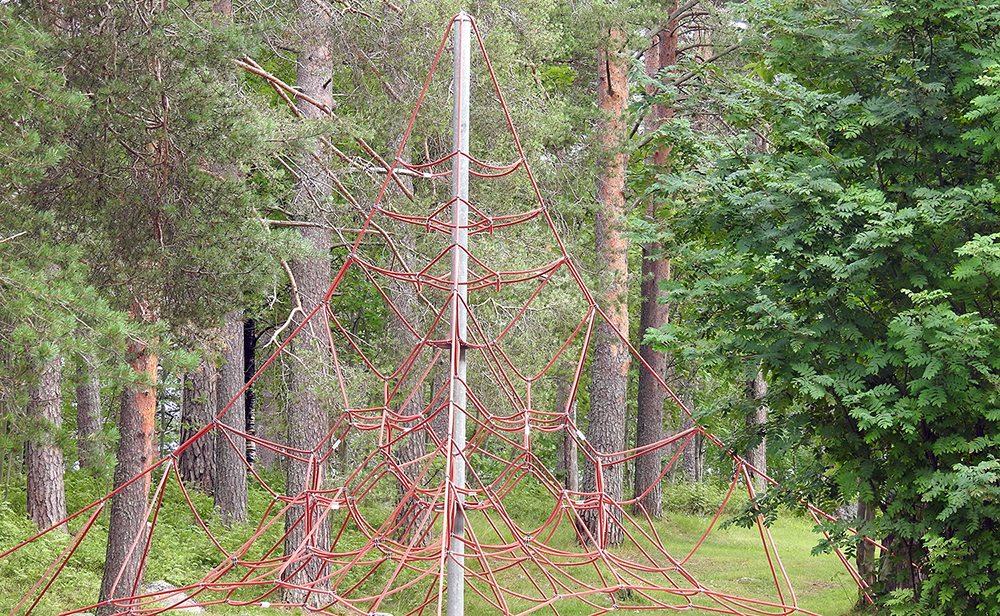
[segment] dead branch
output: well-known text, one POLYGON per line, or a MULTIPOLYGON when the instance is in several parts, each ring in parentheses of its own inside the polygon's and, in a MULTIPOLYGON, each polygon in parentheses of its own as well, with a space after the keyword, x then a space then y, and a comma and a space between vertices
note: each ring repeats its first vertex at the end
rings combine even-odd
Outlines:
POLYGON ((412 201, 414 200, 414 196, 411 191, 407 189, 400 179, 395 174, 395 170, 361 139, 360 138, 356 138, 357 143, 371 156, 377 160, 386 170, 390 170, 392 178, 404 195, 412 201))
POLYGON ((0 239, 0 244, 2 244, 28 233, 27 231, 22 231, 1 240, 0 239))

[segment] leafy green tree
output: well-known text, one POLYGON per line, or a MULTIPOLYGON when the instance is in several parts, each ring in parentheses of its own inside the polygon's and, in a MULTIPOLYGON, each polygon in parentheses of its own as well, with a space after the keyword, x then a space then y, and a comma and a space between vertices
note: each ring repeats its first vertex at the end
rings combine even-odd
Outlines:
MULTIPOLYGON (((752 76, 719 93, 718 114, 732 130, 721 142, 724 154, 704 167, 706 192, 690 196, 700 206, 682 221, 694 236, 715 246, 699 263, 710 276, 674 291, 673 297, 700 301, 714 324, 725 328, 718 338, 722 352, 761 360, 774 379, 767 403, 782 413, 771 422, 768 433, 820 445, 822 467, 807 469, 794 496, 859 498, 882 513, 861 530, 890 549, 880 559, 880 586, 897 605, 914 599, 930 614, 999 613, 996 452, 1000 432, 998 299, 994 278, 1000 267, 997 229, 996 82, 1000 3, 914 0, 905 2, 753 2, 746 4, 747 45, 760 44, 752 76)), ((681 176, 663 176, 654 191, 678 186, 681 176)))

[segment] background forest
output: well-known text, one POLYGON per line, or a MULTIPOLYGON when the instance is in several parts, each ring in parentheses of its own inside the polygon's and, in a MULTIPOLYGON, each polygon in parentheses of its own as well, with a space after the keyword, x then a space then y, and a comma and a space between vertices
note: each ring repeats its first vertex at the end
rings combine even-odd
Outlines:
MULTIPOLYGON (((305 450, 329 429, 328 393, 304 360, 323 343, 320 328, 304 327, 274 373, 237 397, 247 380, 321 300, 382 185, 448 21, 461 9, 475 16, 545 202, 603 311, 702 422, 755 468, 788 488, 762 491, 735 523, 813 502, 843 509, 845 520, 826 529, 852 556, 882 610, 910 614, 1000 614, 1000 187, 1000 1, 986 0, 509 1, 143 0, 14 0, 0 3, 0 472, 3 520, 28 519, 41 530, 113 488, 106 567, 142 576, 125 539, 138 532, 150 485, 133 477, 211 422, 233 397, 221 423, 305 450), (859 538, 870 536, 888 549, 881 554, 859 538)), ((575 413, 590 442, 607 452, 643 446, 690 427, 613 336, 600 332, 575 413)), ((659 481, 665 460, 643 455, 605 486, 615 499, 642 493, 645 510, 658 517, 684 494, 705 494, 730 481, 732 464, 696 439, 685 446, 678 469, 659 481)), ((254 497, 232 449, 198 442, 177 459, 182 476, 224 525, 244 522, 254 497)), ((329 304, 349 317, 350 337, 365 355, 396 362, 407 335, 363 280, 346 279, 329 304)), ((400 158, 417 165, 437 160, 451 148, 450 92, 446 78, 432 84, 400 158)), ((539 361, 532 348, 557 338, 581 300, 567 292, 548 297, 550 316, 531 315, 509 351, 524 364, 539 361)), ((421 237, 379 228, 359 244, 372 263, 411 262, 425 250, 421 237)), ((402 174, 386 200, 400 212, 421 211, 450 189, 436 179, 402 174)), ((475 111, 477 148, 508 161, 501 108, 488 100, 475 111)), ((576 451, 550 436, 550 464, 568 487, 595 481, 576 451)), ((256 467, 291 489, 306 482, 304 470, 235 439, 256 467)), ((537 396, 554 409, 566 398, 571 366, 557 366, 537 396)), ((525 236, 484 246, 497 259, 516 264, 540 238, 525 236)), ((420 297, 394 286, 391 299, 404 316, 421 312, 420 297)), ((483 197, 512 210, 525 195, 502 187, 483 197)), ((338 465, 356 465, 366 442, 341 446, 338 465)), ((3 531, 4 549, 32 534, 12 521, 3 531)), ((512 308, 500 298, 492 308, 502 324, 512 308)), ((101 600, 116 592, 106 577, 101 600)))

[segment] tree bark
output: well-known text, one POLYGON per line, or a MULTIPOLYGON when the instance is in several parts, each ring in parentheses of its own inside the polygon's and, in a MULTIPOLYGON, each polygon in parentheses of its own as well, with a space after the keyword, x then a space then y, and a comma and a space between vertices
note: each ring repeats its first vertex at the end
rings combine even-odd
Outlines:
POLYGON ((216 0, 213 4, 213 12, 231 20, 234 15, 233 0, 216 0))
MULTIPOLYGON (((693 436, 683 451, 681 457, 681 467, 683 471, 684 480, 690 483, 698 483, 704 480, 704 438, 702 434, 698 433, 693 436)), ((682 423, 681 429, 686 430, 694 427, 694 423, 692 419, 685 416, 682 423)))
MULTIPOLYGON (((671 279, 671 262, 663 256, 660 242, 655 241, 642 244, 642 273, 640 293, 642 300, 639 325, 640 355, 651 370, 640 369, 637 390, 636 446, 641 447, 661 440, 663 436, 664 405, 668 394, 653 375, 665 380, 669 360, 665 353, 657 351, 650 345, 641 342, 648 330, 663 327, 669 321, 669 306, 659 300, 663 295, 661 283, 671 279)), ((662 492, 659 481, 663 460, 663 450, 659 449, 636 458, 634 495, 640 505, 649 515, 657 518, 662 516, 662 492)), ((645 56, 645 68, 648 77, 655 77, 659 71, 677 63, 677 24, 673 21, 652 37, 652 44, 645 56)), ((655 132, 665 120, 674 116, 674 108, 657 103, 652 106, 647 122, 647 132, 655 132)), ((660 148, 654 153, 653 162, 656 167, 667 167, 670 148, 660 148)), ((646 219, 655 223, 660 204, 652 200, 646 207, 646 219)), ((676 10, 676 2, 670 10, 676 10)))
MULTIPOLYGON (((268 370, 256 383, 254 401, 254 432, 258 438, 280 445, 287 445, 286 441, 288 432, 285 411, 287 401, 285 397, 276 390, 280 385, 268 370)), ((271 448, 261 446, 256 449, 255 455, 258 466, 271 470, 281 470, 286 459, 271 448)), ((279 364, 272 364, 275 368, 279 368, 279 364)))
POLYGON ((569 400, 571 384, 571 380, 561 375, 558 382, 556 413, 566 413, 564 423, 565 428, 562 434, 562 445, 557 463, 557 472, 564 473, 564 487, 572 493, 578 492, 580 487, 579 482, 579 467, 577 442, 574 436, 570 433, 571 427, 577 425, 577 399, 569 400), (569 409, 565 408, 569 401, 569 409))
MULTIPOLYGON (((641 356, 650 369, 639 369, 637 392, 636 446, 641 448, 661 440, 664 436, 664 407, 667 397, 666 391, 655 377, 665 378, 668 361, 666 354, 656 350, 650 345, 642 343, 639 349, 641 356)), ((642 277, 641 290, 642 304, 640 309, 639 336, 644 336, 646 331, 667 325, 669 306, 659 302, 660 295, 659 282, 670 278, 670 262, 656 255, 660 250, 658 243, 643 245, 642 277)), ((663 449, 657 449, 637 457, 636 462, 634 488, 634 495, 642 509, 655 518, 662 516, 662 492, 659 479, 663 466, 663 449)))
MULTIPOLYGON (((314 516, 320 512, 314 509, 315 502, 312 492, 322 489, 327 472, 325 453, 319 446, 328 433, 329 419, 316 391, 317 386, 326 379, 325 361, 328 349, 323 322, 327 317, 321 312, 300 330, 291 347, 302 363, 290 375, 291 399, 288 411, 288 445, 294 449, 304 451, 308 461, 288 460, 286 490, 289 497, 305 497, 305 504, 291 507, 286 515, 285 555, 290 556, 305 543, 320 550, 329 550, 330 534, 328 521, 315 525, 314 516)), ((307 313, 315 307, 328 289, 330 278, 330 261, 325 255, 293 264, 292 269, 303 305, 307 313)), ((326 575, 330 566, 317 556, 308 555, 290 567, 287 581, 298 586, 311 586, 319 591, 328 588, 328 581, 314 585, 315 580, 326 575)), ((310 228, 302 233, 318 253, 323 245, 329 249, 332 234, 326 229, 310 228)), ((300 588, 286 588, 285 602, 301 605, 313 599, 321 601, 323 597, 312 595, 300 588)), ((301 323, 302 318, 296 318, 295 326, 301 323)))
MULTIPOLYGON (((61 358, 56 357, 45 364, 40 371, 38 383, 30 389, 28 410, 29 416, 35 423, 35 432, 28 440, 26 450, 27 484, 27 511, 32 520, 40 530, 46 529, 67 518, 64 479, 63 453, 57 443, 57 436, 62 426, 61 405, 61 358)), ((65 532, 69 531, 64 523, 60 528, 65 532)))
MULTIPOLYGON (((256 323, 254 319, 245 319, 243 337, 244 351, 243 380, 244 384, 249 383, 256 372, 256 323)), ((245 416, 245 430, 248 435, 256 436, 255 406, 255 386, 251 385, 246 391, 244 396, 245 416)), ((249 466, 255 466, 257 455, 256 444, 254 440, 247 440, 245 450, 246 461, 249 466)))
MULTIPOLYGON (((244 463, 245 447, 245 438, 221 428, 217 432, 215 440, 215 460, 214 503, 223 524, 246 522, 248 514, 247 471, 244 463)), ((244 397, 241 392, 244 385, 244 350, 242 313, 233 311, 227 317, 223 332, 224 345, 218 383, 216 391, 216 406, 220 411, 228 405, 228 409, 219 419, 221 424, 241 432, 245 429, 245 416, 244 397)))
POLYGON ((628 102, 627 75, 627 58, 619 51, 624 45, 624 32, 614 28, 609 31, 605 46, 598 49, 598 105, 602 113, 598 131, 601 151, 605 161, 596 181, 597 210, 595 224, 595 242, 599 269, 609 276, 599 303, 608 321, 600 319, 595 329, 590 407, 588 420, 587 441, 601 457, 596 465, 592 459, 584 468, 583 492, 598 493, 601 503, 599 509, 584 510, 584 522, 595 541, 601 546, 618 544, 624 539, 620 523, 621 513, 613 503, 623 501, 624 476, 622 463, 606 455, 624 450, 625 438, 627 381, 630 358, 628 347, 614 330, 627 339, 629 324, 627 307, 628 255, 629 242, 624 234, 624 202, 626 155, 623 149, 626 132, 624 117, 628 102))
MULTIPOLYGON (((704 477, 704 436, 700 433, 696 433, 681 453, 681 466, 685 481, 695 483, 703 481, 704 477)), ((688 378, 683 377, 675 371, 674 378, 678 388, 680 400, 689 411, 694 411, 693 391, 697 384, 696 376, 692 375, 688 378)), ((680 430, 687 430, 695 426, 691 417, 683 415, 680 430)))
MULTIPOLYGON (((876 583, 878 568, 875 558, 876 554, 876 546, 863 540, 858 543, 856 554, 857 572, 869 587, 873 587, 876 583)), ((876 508, 868 504, 863 497, 859 497, 857 503, 858 510, 857 521, 861 533, 868 532, 871 523, 875 520, 876 508)), ((859 597, 860 605, 867 605, 863 597, 859 597)))
MULTIPOLYGON (((418 481, 421 466, 414 462, 426 453, 426 439, 424 430, 413 430, 419 424, 423 408, 423 398, 417 393, 412 396, 408 403, 400 405, 396 412, 403 416, 414 416, 413 420, 403 423, 398 427, 409 432, 400 438, 396 447, 395 456, 403 474, 397 481, 398 496, 403 504, 399 537, 403 540, 423 537, 427 526, 421 523, 423 510, 417 497, 408 495, 411 486, 418 481)), ((407 283, 393 280, 390 285, 390 299, 402 316, 412 323, 414 308, 417 298, 415 289, 407 283)), ((398 316, 393 315, 390 324, 392 343, 402 360, 417 342, 398 316)), ((403 377, 397 397, 404 402, 416 383, 413 373, 403 377)), ((402 243, 413 244, 412 237, 403 237, 402 243)))
POLYGON ((923 561, 926 556, 926 551, 920 538, 901 538, 896 532, 892 532, 880 542, 887 550, 880 555, 878 578, 880 593, 887 593, 898 590, 917 590, 926 579, 926 573, 920 568, 912 565, 923 561))
MULTIPOLYGON (((758 370, 754 378, 747 381, 747 397, 756 403, 753 412, 747 416, 746 422, 748 433, 761 432, 767 421, 768 410, 767 406, 759 402, 767 393, 767 384, 763 377, 762 371, 758 370)), ((766 436, 761 436, 760 442, 754 446, 749 448, 745 454, 746 461, 761 473, 760 474, 752 473, 755 492, 761 492, 767 489, 767 483, 763 475, 767 473, 766 436)))
POLYGON ((158 357, 143 345, 133 344, 128 349, 133 358, 132 369, 145 382, 124 389, 121 395, 118 425, 120 436, 113 484, 115 489, 127 485, 112 497, 108 543, 99 601, 103 603, 98 609, 97 616, 105 616, 119 612, 132 602, 104 603, 138 594, 142 579, 142 572, 147 543, 146 508, 150 487, 150 474, 140 476, 154 460, 154 434, 158 357))
MULTIPOLYGON (((216 411, 216 398, 217 370, 208 360, 203 360, 196 370, 185 375, 182 399, 180 439, 183 444, 215 418, 216 411)), ((207 494, 213 494, 215 471, 215 432, 210 432, 188 447, 180 454, 178 467, 182 480, 191 485, 197 485, 207 494)))
MULTIPOLYGON (((326 452, 319 448, 329 429, 328 415, 317 394, 316 385, 326 380, 326 362, 329 352, 324 323, 328 318, 321 310, 298 334, 290 347, 301 361, 290 377, 291 397, 288 415, 288 446, 306 452, 307 462, 288 460, 286 490, 291 497, 304 497, 306 503, 292 507, 286 515, 285 555, 290 558, 304 543, 325 552, 330 548, 329 519, 320 524, 313 518, 321 512, 314 508, 313 491, 322 489, 326 473, 326 452), (316 367, 310 375, 303 366, 316 367)), ((331 76, 332 62, 329 41, 330 18, 321 6, 311 0, 298 0, 300 46, 297 70, 297 85, 300 91, 332 110, 331 76)), ((301 305, 307 315, 322 301, 331 281, 329 252, 332 245, 332 233, 327 227, 301 227, 301 233, 313 256, 294 263, 291 268, 301 305)), ((293 207, 302 220, 322 221, 322 211, 332 192, 325 178, 321 162, 306 152, 301 161, 293 207)), ((315 581, 327 574, 330 565, 309 551, 291 563, 285 573, 285 581, 300 587, 308 587, 320 594, 297 588, 285 588, 284 601, 294 604, 325 602, 323 592, 329 588, 329 581, 315 581)), ((323 119, 326 113, 312 104, 299 100, 298 107, 304 119, 323 119)), ((295 327, 302 323, 304 315, 297 313, 294 322, 295 327)))
MULTIPOLYGON (((395 455, 404 476, 397 479, 398 496, 403 504, 399 536, 403 540, 416 540, 421 543, 430 520, 423 515, 424 511, 419 498, 407 495, 411 486, 417 482, 421 468, 417 460, 427 452, 427 443, 430 438, 426 430, 415 430, 421 419, 424 403, 423 396, 413 390, 417 386, 417 377, 422 367, 415 363, 408 374, 402 377, 397 396, 403 402, 396 411, 399 415, 416 417, 398 427, 409 432, 398 440, 395 455), (404 403, 409 395, 409 403, 404 403)), ((390 333, 392 346, 395 350, 396 360, 395 365, 401 365, 418 341, 407 327, 405 322, 416 325, 418 299, 417 290, 412 283, 391 279, 389 285, 390 301, 399 313, 390 316, 390 333)), ((412 266, 408 256, 416 253, 416 238, 411 224, 398 231, 398 244, 400 248, 400 267, 411 270, 412 266)), ((404 199, 402 191, 392 185, 387 194, 399 202, 404 199)), ((413 195, 413 182, 411 177, 404 175, 401 183, 413 195)), ((409 147, 406 143, 401 154, 404 160, 409 158, 409 147)), ((397 84, 401 89, 405 84, 397 84)))
POLYGON ((78 461, 81 469, 97 472, 103 471, 105 467, 105 440, 102 433, 102 421, 100 389, 100 382, 94 358, 87 355, 80 355, 77 359, 77 370, 76 401, 78 461))

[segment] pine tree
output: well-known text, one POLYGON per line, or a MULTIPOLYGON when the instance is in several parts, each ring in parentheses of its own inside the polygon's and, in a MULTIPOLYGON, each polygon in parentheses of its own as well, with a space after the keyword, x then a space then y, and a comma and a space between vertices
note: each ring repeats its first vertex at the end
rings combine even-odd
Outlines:
POLYGON ((0 409, 5 410, 4 418, 20 428, 13 435, 16 442, 24 444, 27 473, 27 512, 41 529, 54 525, 66 517, 62 421, 62 362, 75 352, 95 352, 94 333, 109 321, 117 323, 113 311, 96 299, 78 262, 79 252, 53 238, 53 219, 33 206, 33 195, 46 173, 68 153, 61 133, 86 107, 83 97, 68 87, 57 69, 46 59, 55 41, 11 6, 0 6, 0 28, 5 43, 0 48, 0 157, 5 162, 0 167, 0 322, 0 356, 6 368, 0 375, 0 409), (28 411, 21 417, 19 407, 28 411))
MULTIPOLYGON (((642 243, 642 257, 640 290, 641 300, 639 326, 640 356, 650 369, 639 369, 637 393, 636 445, 637 449, 656 442, 664 437, 664 405, 667 400, 666 391, 655 378, 666 379, 670 360, 666 353, 643 341, 646 330, 665 326, 669 319, 669 306, 660 299, 664 295, 661 284, 670 279, 671 261, 662 255, 662 246, 658 241, 642 243)), ((637 458, 634 479, 634 496, 649 515, 659 518, 662 514, 662 492, 659 481, 662 470, 662 452, 658 451, 637 458)), ((645 55, 645 68, 648 77, 654 78, 662 71, 677 63, 678 22, 672 20, 651 38, 652 43, 645 55)), ((672 107, 659 103, 653 103, 646 121, 649 132, 659 129, 665 119, 673 115, 672 107)), ((669 148, 659 148, 654 153, 653 164, 662 168, 669 162, 669 148)), ((660 203, 651 199, 646 208, 646 218, 655 220, 660 203)), ((654 94, 650 85, 646 93, 654 94)), ((676 11, 676 2, 670 11, 676 11)))
MULTIPOLYGON (((285 555, 289 556, 307 545, 322 550, 330 549, 329 523, 325 519, 314 527, 309 491, 323 488, 327 465, 325 453, 320 447, 327 435, 329 423, 327 410, 320 400, 317 388, 325 375, 327 314, 323 301, 331 282, 330 250, 332 245, 332 232, 322 216, 332 193, 325 171, 322 149, 314 145, 301 156, 293 206, 298 219, 313 223, 300 230, 311 254, 292 263, 293 295, 296 310, 293 326, 299 331, 290 348, 303 364, 290 375, 291 398, 288 413, 288 446, 302 453, 305 460, 293 460, 287 466, 286 489, 291 496, 305 495, 306 502, 289 508, 286 517, 285 555), (303 326, 304 319, 317 308, 319 312, 303 326)), ((301 92, 324 108, 302 99, 298 101, 299 112, 306 121, 325 119, 333 106, 331 83, 330 17, 322 8, 309 0, 299 0, 297 32, 299 46, 296 83, 301 92)), ((289 568, 287 582, 300 586, 308 586, 323 578, 329 565, 307 550, 304 559, 289 568)), ((301 588, 286 587, 284 600, 294 605, 323 599, 301 588)))
POLYGON ((626 398, 630 354, 627 344, 629 329, 627 298, 629 243, 625 235, 625 171, 628 157, 623 150, 626 136, 625 115, 629 96, 626 58, 623 53, 625 34, 616 26, 612 26, 597 53, 598 76, 597 93, 598 106, 602 114, 599 135, 603 165, 596 182, 595 246, 600 267, 606 274, 598 305, 606 318, 597 317, 594 348, 587 441, 603 464, 597 467, 592 460, 584 466, 583 491, 597 494, 601 502, 599 510, 585 512, 588 531, 598 545, 614 545, 622 542, 623 534, 618 521, 622 513, 609 505, 607 501, 622 501, 624 493, 623 464, 607 455, 625 450, 626 398))
MULTIPOLYGON (((184 375, 181 412, 180 442, 185 443, 216 418, 216 392, 218 377, 218 371, 209 359, 203 359, 197 367, 184 375)), ((200 438, 182 451, 178 461, 178 470, 183 480, 190 485, 195 485, 208 495, 213 493, 215 482, 215 435, 218 433, 214 432, 200 438)))
MULTIPOLYGON (((63 474, 63 454, 56 440, 62 424, 61 409, 61 357, 55 357, 47 360, 39 373, 39 382, 31 388, 28 413, 30 419, 36 423, 34 436, 29 437, 26 450, 27 484, 27 512, 39 529, 46 529, 59 523, 67 517, 66 502, 63 474)), ((63 530, 68 533, 68 528, 63 524, 63 530)))
MULTIPOLYGON (((225 59, 236 55, 235 40, 225 26, 214 26, 208 8, 197 5, 188 11, 159 3, 72 1, 61 3, 53 26, 60 35, 52 55, 58 56, 71 86, 89 95, 88 112, 63 133, 72 153, 55 166, 31 198, 34 208, 52 220, 52 238, 86 251, 89 279, 113 306, 132 315, 131 330, 145 330, 118 349, 132 367, 133 375, 121 388, 117 420, 120 435, 114 486, 124 488, 112 498, 111 528, 101 601, 133 595, 140 582, 139 562, 144 537, 148 476, 140 476, 154 459, 155 384, 158 354, 156 349, 174 326, 215 327, 256 279, 245 272, 269 274, 271 240, 254 213, 255 196, 242 174, 226 177, 216 172, 220 160, 237 167, 261 151, 260 140, 268 128, 250 121, 256 114, 221 76, 232 69, 225 59)), ((100 612, 115 611, 115 606, 105 602, 100 612)))
POLYGON ((106 464, 106 444, 103 429, 103 421, 99 371, 96 357, 88 352, 76 355, 77 370, 76 375, 77 439, 78 461, 81 468, 96 472, 102 472, 106 464))
POLYGON ((244 328, 240 312, 232 312, 227 317, 223 332, 222 365, 218 371, 219 377, 216 389, 216 406, 220 412, 228 406, 219 418, 219 423, 236 431, 221 430, 216 433, 215 448, 213 496, 215 505, 223 523, 246 522, 248 513, 247 470, 245 463, 246 439, 240 435, 246 428, 245 399, 242 391, 245 385, 244 376, 244 328))

